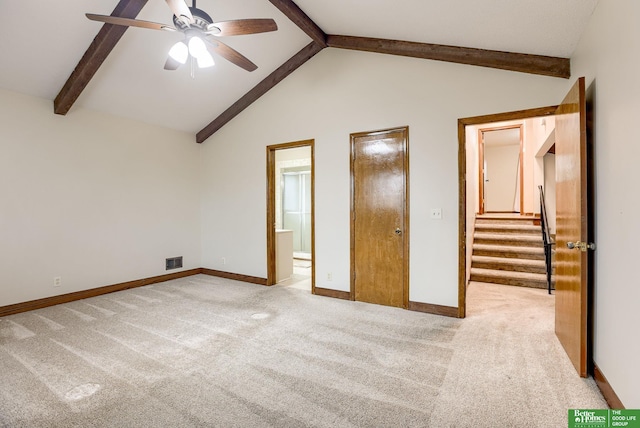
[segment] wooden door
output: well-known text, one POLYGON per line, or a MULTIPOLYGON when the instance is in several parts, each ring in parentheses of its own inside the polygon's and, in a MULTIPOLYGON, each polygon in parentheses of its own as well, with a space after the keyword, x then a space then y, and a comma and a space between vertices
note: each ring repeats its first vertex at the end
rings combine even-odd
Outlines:
POLYGON ((368 133, 351 134, 351 168, 352 190, 351 225, 351 295, 355 300, 384 305, 408 308, 408 208, 407 204, 408 150, 408 127, 368 133))
POLYGON ((588 299, 588 248, 588 244, 587 175, 586 108, 585 89, 585 78, 580 78, 557 109, 556 115, 556 194, 557 224, 555 265, 556 291, 555 328, 556 334, 580 376, 587 377, 587 329, 588 299))

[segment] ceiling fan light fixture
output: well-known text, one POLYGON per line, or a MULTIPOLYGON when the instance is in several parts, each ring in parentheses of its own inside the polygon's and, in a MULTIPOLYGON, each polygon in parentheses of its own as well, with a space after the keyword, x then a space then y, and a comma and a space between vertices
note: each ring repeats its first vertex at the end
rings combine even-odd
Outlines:
POLYGON ((185 15, 180 15, 179 20, 181 22, 187 27, 190 27, 191 22, 191 18, 185 15))
POLYGON ((221 29, 214 24, 212 23, 207 26, 206 29, 207 34, 216 35, 221 33, 221 29))
POLYGON ((223 37, 245 35, 277 31, 277 23, 272 19, 239 19, 214 22, 210 15, 196 7, 196 0, 192 0, 192 7, 187 6, 187 0, 165 0, 172 12, 173 27, 167 24, 109 15, 86 14, 87 18, 91 20, 126 28, 131 27, 178 32, 182 33, 184 37, 181 42, 176 43, 170 48, 164 66, 164 70, 176 70, 190 59, 192 74, 197 64, 200 68, 206 68, 214 65, 212 54, 220 55, 224 59, 249 72, 256 70, 257 66, 242 54, 213 36, 223 37))
POLYGON ((209 52, 205 52, 205 54, 201 55, 202 56, 196 58, 197 62, 199 68, 207 68, 211 67, 215 65, 214 59, 213 58, 209 52))
POLYGON ((197 59, 204 56, 208 55, 210 56, 207 50, 206 46, 204 42, 199 36, 194 36, 189 39, 188 46, 188 50, 191 55, 197 59))
POLYGON ((189 53, 189 49, 184 42, 180 41, 173 45, 169 52, 169 56, 181 64, 185 64, 187 60, 189 53))

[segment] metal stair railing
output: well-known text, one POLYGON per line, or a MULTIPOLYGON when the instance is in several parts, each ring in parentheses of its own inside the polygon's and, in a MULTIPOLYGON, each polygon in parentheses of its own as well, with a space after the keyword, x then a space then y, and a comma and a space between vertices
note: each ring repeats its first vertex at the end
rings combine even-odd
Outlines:
POLYGON ((548 293, 551 294, 552 289, 552 246, 556 244, 552 239, 549 230, 544 193, 542 185, 538 186, 540 197, 541 225, 544 248, 547 279, 548 289, 548 293))

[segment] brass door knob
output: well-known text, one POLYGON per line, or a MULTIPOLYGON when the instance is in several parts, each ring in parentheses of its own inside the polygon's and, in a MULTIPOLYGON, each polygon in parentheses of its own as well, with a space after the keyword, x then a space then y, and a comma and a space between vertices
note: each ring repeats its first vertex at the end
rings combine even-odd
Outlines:
POLYGON ((591 250, 595 250, 596 246, 594 243, 590 243, 579 241, 574 242, 567 242, 567 247, 570 249, 577 249, 583 252, 585 252, 589 249, 591 250))

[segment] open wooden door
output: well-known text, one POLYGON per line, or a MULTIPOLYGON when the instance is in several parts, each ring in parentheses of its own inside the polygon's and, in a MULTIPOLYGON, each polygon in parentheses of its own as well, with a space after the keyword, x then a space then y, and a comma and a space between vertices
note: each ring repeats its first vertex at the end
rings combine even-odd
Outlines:
POLYGON ((587 377, 588 303, 588 250, 595 248, 589 242, 588 232, 587 175, 587 153, 585 80, 583 76, 576 83, 556 110, 556 183, 557 225, 555 267, 556 288, 555 331, 568 356, 581 377, 587 377))

